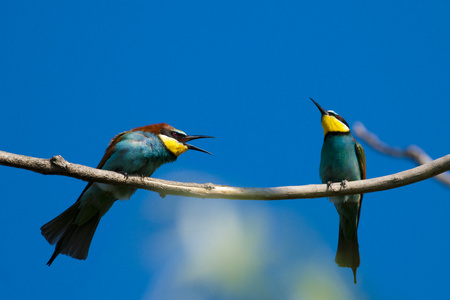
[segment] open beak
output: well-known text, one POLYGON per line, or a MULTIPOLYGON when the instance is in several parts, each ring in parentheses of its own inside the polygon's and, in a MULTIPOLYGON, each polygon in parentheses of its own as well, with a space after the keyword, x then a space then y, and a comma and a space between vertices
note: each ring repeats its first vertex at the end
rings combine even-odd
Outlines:
POLYGON ((189 149, 194 150, 206 153, 212 155, 214 155, 213 154, 207 151, 192 145, 188 144, 186 144, 186 142, 197 139, 206 138, 215 138, 211 136, 197 135, 193 135, 191 136, 186 136, 180 141, 183 142, 188 148, 189 149))
POLYGON ((323 117, 323 115, 328 115, 328 112, 324 109, 316 102, 311 98, 309 99, 314 102, 314 103, 318 108, 320 111, 323 117))

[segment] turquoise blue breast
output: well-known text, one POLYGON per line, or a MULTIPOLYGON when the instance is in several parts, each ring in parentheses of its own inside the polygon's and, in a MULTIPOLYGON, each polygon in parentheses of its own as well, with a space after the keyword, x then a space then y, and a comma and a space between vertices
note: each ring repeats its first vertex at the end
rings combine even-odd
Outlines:
POLYGON ((335 182, 345 180, 351 181, 353 180, 361 180, 361 174, 355 148, 355 142, 351 134, 328 134, 324 140, 321 154, 320 173, 322 183, 326 183, 330 181, 335 182))
POLYGON ((159 137, 151 133, 139 131, 126 133, 119 142, 115 145, 115 149, 111 157, 107 160, 102 169, 111 170, 121 172, 125 172, 129 174, 139 174, 145 176, 150 176, 159 167, 163 164, 169 162, 176 160, 176 156, 168 151, 159 137))
MULTIPOLYGON (((137 174, 148 177, 152 175, 155 170, 163 164, 169 162, 176 160, 176 156, 173 153, 169 152, 159 137, 151 133, 139 131, 125 133, 114 147, 114 151, 102 167, 102 169, 125 173, 130 175, 137 174)), ((132 194, 136 191, 136 188, 125 187, 99 183, 93 184, 99 187, 102 191, 107 192, 115 199, 125 200, 130 198, 132 194)))

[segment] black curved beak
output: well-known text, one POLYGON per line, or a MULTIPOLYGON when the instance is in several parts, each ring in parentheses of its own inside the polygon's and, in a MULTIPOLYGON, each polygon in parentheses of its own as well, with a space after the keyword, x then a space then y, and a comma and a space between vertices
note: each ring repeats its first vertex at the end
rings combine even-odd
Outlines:
POLYGON ((187 136, 183 137, 182 141, 188 148, 189 149, 198 151, 203 152, 208 154, 213 155, 213 154, 207 151, 192 145, 188 144, 186 144, 186 142, 197 139, 206 138, 216 138, 211 136, 197 135, 193 135, 191 136, 187 136))
POLYGON ((314 103, 320 111, 323 117, 323 115, 328 115, 328 112, 324 109, 316 102, 311 98, 309 99, 314 102, 314 103))

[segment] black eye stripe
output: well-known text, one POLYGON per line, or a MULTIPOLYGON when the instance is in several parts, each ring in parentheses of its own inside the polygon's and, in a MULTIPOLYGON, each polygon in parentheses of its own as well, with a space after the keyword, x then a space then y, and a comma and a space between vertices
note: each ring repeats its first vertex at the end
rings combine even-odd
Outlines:
POLYGON ((171 133, 172 137, 177 138, 183 137, 186 136, 186 135, 180 132, 176 131, 172 131, 171 133))
POLYGON ((343 118, 344 117, 342 117, 335 112, 333 111, 328 111, 329 115, 333 116, 337 119, 343 123, 349 128, 350 128, 348 124, 343 118))
POLYGON ((335 117, 343 123, 349 128, 349 127, 348 123, 340 116, 338 115, 335 117))

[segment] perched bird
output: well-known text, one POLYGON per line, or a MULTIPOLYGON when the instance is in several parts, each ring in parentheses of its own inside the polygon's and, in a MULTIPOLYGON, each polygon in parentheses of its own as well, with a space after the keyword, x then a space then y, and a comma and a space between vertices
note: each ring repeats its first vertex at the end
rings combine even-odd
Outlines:
MULTIPOLYGON (((202 138, 212 138, 208 136, 194 135, 191 136, 164 123, 160 123, 136 128, 119 134, 112 139, 104 155, 97 168, 107 170, 119 172, 127 176, 133 174, 144 176, 151 176, 154 171, 163 164, 175 161, 179 155, 190 149, 210 153, 187 143, 189 141, 202 138)), ((67 255, 77 259, 86 259, 93 236, 101 218, 109 210, 116 200, 128 200, 137 189, 135 188, 99 183, 89 182, 75 203, 61 214, 41 227, 41 233, 51 245, 56 244, 55 251, 46 265, 50 265, 59 254, 67 255)))
MULTIPOLYGON (((329 184, 340 181, 343 186, 349 181, 361 180, 366 178, 366 166, 364 149, 353 137, 346 121, 334 111, 327 111, 311 98, 322 114, 321 121, 324 132, 324 140, 321 155, 321 159, 319 171, 322 182, 329 184)), ((359 246, 357 232, 359 221, 363 194, 354 194, 356 195, 335 196, 329 198, 334 204, 339 214, 340 223, 339 228, 339 238, 337 251, 335 261, 340 267, 348 267, 352 269, 354 277, 354 283, 356 283, 356 271, 360 264, 359 246)))

